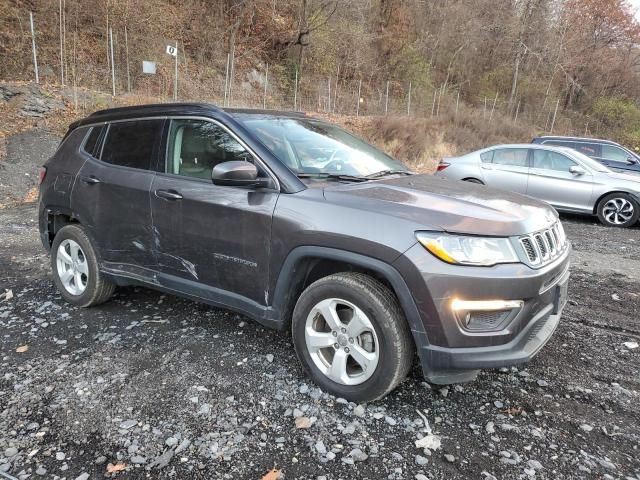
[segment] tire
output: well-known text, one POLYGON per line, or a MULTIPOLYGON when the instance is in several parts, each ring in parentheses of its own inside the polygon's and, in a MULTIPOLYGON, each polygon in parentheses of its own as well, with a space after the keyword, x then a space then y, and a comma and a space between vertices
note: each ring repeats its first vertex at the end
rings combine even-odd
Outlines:
POLYGON ((629 195, 625 193, 613 193, 602 198, 598 204, 597 213, 600 222, 607 226, 626 228, 630 227, 636 224, 640 215, 640 207, 637 201, 629 195))
POLYGON ((305 289, 299 298, 293 312, 292 334, 295 351, 308 376, 325 391, 354 402, 371 401, 381 398, 396 387, 408 375, 414 355, 414 345, 407 322, 395 296, 386 286, 365 274, 348 272, 330 275, 315 282, 305 289), (311 342, 316 339, 319 345, 328 345, 315 349, 311 342), (342 372, 340 379, 334 372, 342 372), (344 363, 345 369, 337 368, 344 363), (329 323, 325 317, 331 318, 329 323))
POLYGON ((97 256, 89 238, 81 225, 73 224, 64 227, 58 231, 53 241, 51 249, 51 266, 55 285, 65 300, 70 303, 82 307, 90 307, 106 302, 112 295, 115 289, 115 285, 106 279, 99 270, 97 256))
POLYGON ((484 184, 481 180, 474 178, 465 178, 467 179, 463 179, 463 181, 476 184, 484 185, 484 184))

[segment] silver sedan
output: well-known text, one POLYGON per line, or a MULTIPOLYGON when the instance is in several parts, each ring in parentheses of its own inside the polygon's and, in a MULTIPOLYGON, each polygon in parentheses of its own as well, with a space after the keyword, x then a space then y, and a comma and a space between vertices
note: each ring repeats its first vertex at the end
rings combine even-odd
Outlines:
POLYGON ((436 176, 454 180, 462 180, 523 194, 546 201, 560 211, 592 215, 596 215, 604 225, 629 228, 637 222, 640 214, 640 180, 638 176, 614 172, 605 166, 581 153, 569 148, 529 144, 515 144, 494 146, 454 158, 445 158, 438 165, 436 176))

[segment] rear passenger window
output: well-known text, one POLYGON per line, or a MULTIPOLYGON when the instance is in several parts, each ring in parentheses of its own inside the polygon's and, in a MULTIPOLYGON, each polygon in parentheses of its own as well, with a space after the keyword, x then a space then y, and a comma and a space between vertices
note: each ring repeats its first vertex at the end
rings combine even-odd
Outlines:
POLYGON ((100 136, 104 127, 105 126, 95 126, 97 127, 92 127, 83 148, 85 152, 97 158, 99 153, 98 151, 99 143, 100 136))
POLYGON ((528 167, 527 159, 528 151, 527 149, 508 148, 502 149, 494 150, 493 161, 494 164, 523 167, 528 167))
POLYGON ((163 120, 140 120, 136 121, 119 122, 110 124, 102 151, 101 160, 111 164, 141 169, 151 169, 154 155, 161 139, 163 120))
POLYGON ((169 143, 166 172, 179 175, 211 180, 212 168, 220 163, 228 161, 253 161, 251 154, 237 141, 220 126, 212 122, 200 120, 172 120, 169 138, 169 143))

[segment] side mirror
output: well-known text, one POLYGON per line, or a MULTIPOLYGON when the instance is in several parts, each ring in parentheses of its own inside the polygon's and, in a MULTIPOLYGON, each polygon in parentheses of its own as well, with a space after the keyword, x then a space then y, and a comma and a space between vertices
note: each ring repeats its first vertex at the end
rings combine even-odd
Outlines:
POLYGON ((574 175, 579 176, 586 174, 586 172, 582 167, 578 166, 571 166, 569 171, 574 175))
POLYGON ((633 165, 638 163, 638 160, 635 158, 630 156, 629 158, 628 156, 626 160, 629 165, 633 165))
POLYGON ((252 163, 244 161, 227 161, 216 165, 212 171, 212 180, 215 185, 228 186, 253 187, 265 187, 269 185, 269 180, 265 178, 259 178, 257 167, 252 163))

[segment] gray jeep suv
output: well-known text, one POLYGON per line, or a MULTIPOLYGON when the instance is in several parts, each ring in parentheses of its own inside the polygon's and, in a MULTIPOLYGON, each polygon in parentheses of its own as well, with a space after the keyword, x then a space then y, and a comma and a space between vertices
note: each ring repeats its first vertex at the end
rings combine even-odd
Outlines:
POLYGON ((38 217, 43 245, 50 251, 54 281, 65 300, 85 308, 107 301, 118 285, 141 285, 238 311, 269 327, 291 330, 295 350, 308 375, 326 391, 353 401, 369 401, 383 396, 404 380, 417 354, 427 381, 443 384, 473 380, 479 370, 527 362, 542 348, 557 327, 567 294, 570 247, 555 211, 546 204, 527 197, 412 173, 398 162, 336 126, 301 114, 223 109, 203 104, 163 104, 102 110, 72 125, 55 155, 42 167, 38 217))

